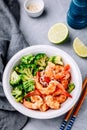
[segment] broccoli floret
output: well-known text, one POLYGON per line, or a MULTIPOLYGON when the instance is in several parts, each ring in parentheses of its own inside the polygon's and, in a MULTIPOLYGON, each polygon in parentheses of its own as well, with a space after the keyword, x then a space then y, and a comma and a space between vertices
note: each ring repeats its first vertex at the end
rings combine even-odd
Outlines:
POLYGON ((20 96, 16 99, 14 99, 18 102, 23 102, 23 96, 20 96))
POLYGON ((61 56, 55 56, 54 61, 55 64, 63 65, 63 62, 61 56))
POLYGON ((36 74, 36 72, 40 69, 36 66, 38 65, 32 64, 31 63, 29 67, 32 74, 34 77, 36 74))
POLYGON ((34 70, 38 69, 36 68, 38 67, 34 64, 30 64, 30 65, 29 67, 31 72, 34 76, 34 70))
POLYGON ((22 93, 22 91, 17 87, 15 87, 12 91, 12 95, 16 98, 18 98, 22 93))
POLYGON ((75 86, 75 84, 74 83, 70 83, 68 86, 68 90, 66 90, 70 93, 74 90, 75 86))
POLYGON ((28 66, 24 64, 20 63, 20 64, 14 67, 14 69, 17 73, 21 74, 19 73, 23 73, 23 70, 27 68, 29 68, 29 64, 28 66))
POLYGON ((61 57, 59 56, 51 56, 49 59, 49 61, 55 64, 63 65, 63 62, 61 57))
POLYGON ((33 75, 36 76, 36 74, 39 70, 39 68, 35 68, 33 71, 33 75))
POLYGON ((26 74, 27 77, 32 78, 33 76, 29 68, 26 68, 23 70, 23 74, 26 74))
POLYGON ((15 71, 19 73, 23 73, 23 71, 25 68, 29 68, 30 65, 33 61, 35 57, 35 55, 34 57, 31 53, 30 55, 23 56, 20 61, 20 63, 16 66, 14 68, 15 71))
POLYGON ((49 62, 55 63, 54 62, 54 60, 55 56, 51 56, 50 58, 49 56, 49 62))
POLYGON ((16 71, 13 71, 10 76, 10 83, 11 85, 15 85, 19 83, 21 80, 20 75, 18 75, 16 71))
POLYGON ((15 87, 14 87, 11 93, 12 93, 12 95, 16 98, 14 99, 18 102, 22 102, 23 96, 24 98, 22 85, 20 85, 15 87))
POLYGON ((35 56, 31 54, 24 56, 21 58, 21 62, 25 64, 29 64, 34 60, 35 56))
POLYGON ((26 81, 33 77, 33 76, 29 68, 25 68, 22 72, 21 75, 21 79, 22 81, 26 81))
POLYGON ((35 83, 33 79, 29 79, 28 81, 23 82, 23 88, 25 92, 30 92, 34 90, 35 88, 35 83))
POLYGON ((29 66, 30 65, 26 64, 20 62, 18 66, 17 64, 14 68, 15 71, 20 74, 24 72, 22 71, 26 68, 29 68, 29 66))
POLYGON ((28 79, 33 77, 32 72, 29 67, 28 69, 27 67, 25 68, 20 68, 17 66, 16 65, 15 69, 20 75, 20 77, 22 81, 25 81, 30 80, 28 79))
POLYGON ((20 73, 19 65, 18 65, 14 67, 14 70, 18 73, 20 73))
POLYGON ((21 74, 20 76, 22 81, 24 82, 25 81, 29 80, 29 77, 25 74, 21 74))
MULTIPOLYGON (((48 59, 48 56, 44 53, 40 53, 36 55, 35 58, 34 63, 39 67, 42 67, 42 71, 45 67, 46 67, 48 59)), ((40 68, 40 69, 41 69, 41 68, 40 68)))

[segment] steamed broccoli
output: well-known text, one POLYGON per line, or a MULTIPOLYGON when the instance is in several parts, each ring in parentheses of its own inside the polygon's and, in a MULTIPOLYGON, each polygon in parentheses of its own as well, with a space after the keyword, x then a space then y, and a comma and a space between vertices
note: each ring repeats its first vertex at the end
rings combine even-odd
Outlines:
POLYGON ((63 62, 61 57, 59 56, 55 56, 54 61, 55 64, 63 65, 63 62))
POLYGON ((11 73, 10 80, 10 84, 12 85, 14 85, 18 84, 21 80, 20 76, 18 75, 16 71, 14 71, 11 73))
POLYGON ((34 64, 30 64, 30 66, 29 67, 32 74, 34 77, 36 74, 36 72, 40 69, 34 64))
POLYGON ((22 85, 20 85, 15 87, 14 87, 12 91, 12 94, 15 98, 17 102, 22 102, 23 96, 24 98, 22 85))
POLYGON ((24 56, 21 58, 21 62, 25 64, 29 64, 34 60, 35 56, 31 54, 24 56))
POLYGON ((23 82, 23 88, 25 92, 30 92, 34 90, 35 89, 35 85, 34 87, 35 83, 33 79, 29 79, 28 81, 23 82))
POLYGON ((49 61, 55 64, 63 65, 63 62, 61 57, 59 56, 51 56, 49 59, 49 61))
POLYGON ((15 65, 14 70, 19 74, 23 73, 23 69, 27 67, 24 67, 24 66, 20 64, 16 66, 15 65))
POLYGON ((14 70, 19 74, 23 73, 23 70, 30 67, 28 66, 30 65, 25 64, 20 62, 19 64, 14 67, 14 70))
POLYGON ((21 80, 24 81, 26 81, 33 77, 33 76, 29 68, 24 68, 26 69, 22 70, 21 76, 21 80))
POLYGON ((25 68, 22 73, 23 74, 25 74, 28 78, 32 78, 33 76, 31 72, 30 68, 25 68))
POLYGON ((70 83, 68 86, 68 90, 67 90, 70 94, 72 92, 75 87, 75 84, 74 83, 70 83))
POLYGON ((54 63, 54 60, 55 56, 51 56, 50 58, 49 56, 49 61, 53 63, 54 63))
POLYGON ((21 74, 20 76, 22 81, 25 82, 23 81, 28 81, 29 79, 29 77, 25 74, 21 74))
MULTIPOLYGON (((25 78, 27 81, 28 77, 31 78, 33 76, 35 76, 37 71, 45 70, 43 69, 46 67, 48 59, 47 55, 44 53, 39 53, 35 55, 29 54, 31 55, 27 55, 21 58, 19 65, 15 66, 14 69, 17 73, 22 74, 22 78, 23 76, 25 81, 25 78)), ((23 81, 23 78, 22 79, 23 81)))
POLYGON ((44 53, 40 53, 36 55, 35 58, 34 62, 38 67, 41 71, 42 70, 46 67, 48 59, 47 55, 44 53))
POLYGON ((25 68, 29 68, 30 65, 33 61, 35 57, 34 55, 30 54, 29 55, 23 56, 20 61, 20 63, 16 66, 14 68, 15 71, 19 73, 23 73, 23 71, 25 68))
POLYGON ((18 72, 20 76, 22 81, 24 81, 28 80, 28 79, 33 77, 32 72, 29 67, 27 68, 28 67, 23 67, 17 66, 13 69, 18 72))

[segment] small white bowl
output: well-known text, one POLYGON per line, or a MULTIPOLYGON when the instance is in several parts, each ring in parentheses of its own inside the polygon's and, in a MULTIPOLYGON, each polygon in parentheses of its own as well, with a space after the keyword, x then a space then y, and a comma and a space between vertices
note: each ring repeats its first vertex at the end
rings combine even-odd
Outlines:
POLYGON ((43 0, 25 0, 24 4, 24 8, 28 15, 32 17, 38 17, 43 13, 44 9, 44 4, 43 0))
POLYGON ((76 63, 72 58, 71 56, 70 56, 65 52, 64 51, 52 46, 46 45, 38 45, 34 46, 28 47, 20 51, 11 58, 6 67, 4 71, 3 78, 3 88, 6 96, 11 105, 18 111, 23 114, 29 117, 40 119, 48 119, 56 117, 58 117, 69 111, 78 100, 79 96, 80 96, 82 87, 82 79, 80 71, 76 63), (71 67, 72 82, 75 84, 75 89, 71 92, 72 98, 69 98, 64 102, 59 110, 51 110, 51 109, 45 112, 42 112, 33 110, 26 108, 23 104, 16 102, 14 97, 12 96, 11 91, 12 87, 9 83, 10 75, 14 66, 19 62, 22 56, 29 54, 36 54, 39 53, 46 53, 48 56, 59 55, 61 56, 65 64, 69 64, 71 67))

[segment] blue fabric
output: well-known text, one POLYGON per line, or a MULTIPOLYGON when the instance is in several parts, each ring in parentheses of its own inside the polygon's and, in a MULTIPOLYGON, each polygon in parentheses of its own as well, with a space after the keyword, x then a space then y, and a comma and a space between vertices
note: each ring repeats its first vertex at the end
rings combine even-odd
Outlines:
POLYGON ((25 41, 25 40, 21 32, 20 31, 18 26, 19 20, 18 14, 20 14, 20 12, 18 13, 19 8, 19 3, 15 0, 14 1, 10 0, 8 1, 0 0, 0 130, 20 130, 26 123, 28 119, 27 117, 23 115, 18 112, 10 105, 5 96, 3 91, 2 84, 2 77, 4 68, 7 63, 12 56, 17 52, 23 48, 24 48, 30 45, 25 41))

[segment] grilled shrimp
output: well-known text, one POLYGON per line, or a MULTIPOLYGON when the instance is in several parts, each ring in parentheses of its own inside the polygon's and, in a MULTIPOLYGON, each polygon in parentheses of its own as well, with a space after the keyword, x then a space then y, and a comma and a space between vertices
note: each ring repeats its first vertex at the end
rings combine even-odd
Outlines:
POLYGON ((68 80, 64 79, 60 81, 62 85, 66 90, 67 88, 69 83, 68 80))
POLYGON ((28 93, 25 97, 26 98, 31 97, 29 96, 37 95, 41 96, 41 94, 36 88, 35 90, 28 93))
POLYGON ((63 94, 63 93, 61 89, 57 88, 55 92, 51 95, 56 96, 57 96, 61 94, 63 94))
POLYGON ((35 95, 30 97, 31 101, 27 101, 24 99, 23 105, 28 108, 32 109, 36 110, 34 109, 39 109, 40 107, 43 103, 43 100, 39 95, 35 95))
POLYGON ((54 75, 54 79, 58 80, 62 81, 60 80, 67 79, 67 80, 70 79, 71 76, 69 70, 70 69, 69 65, 63 66, 61 66, 57 65, 55 71, 54 75))
POLYGON ((72 97, 65 89, 61 83, 57 82, 57 87, 62 90, 62 94, 66 95, 68 97, 72 98, 72 97))
POLYGON ((62 94, 63 95, 55 96, 54 99, 57 100, 60 104, 64 102, 65 102, 65 101, 67 98, 67 96, 66 96, 62 94))
POLYGON ((48 65, 45 70, 45 75, 51 78, 51 79, 60 80, 64 78, 66 79, 70 78, 70 72, 69 74, 70 66, 67 64, 66 66, 56 65, 50 62, 48 62, 48 65))
POLYGON ((42 83, 41 85, 37 80, 35 80, 36 84, 36 88, 40 91, 41 94, 47 95, 51 94, 55 91, 57 86, 56 87, 57 83, 58 82, 53 81, 50 81, 48 86, 47 87, 43 87, 42 83))
POLYGON ((52 95, 49 95, 45 97, 45 101, 48 106, 52 109, 59 109, 60 107, 60 103, 55 99, 54 98, 52 95))
POLYGON ((45 70, 45 74, 46 76, 51 78, 52 79, 54 74, 55 66, 55 64, 51 62, 48 62, 48 64, 45 70))
POLYGON ((49 106, 44 102, 40 107, 40 111, 44 112, 48 110, 49 108, 49 106))

